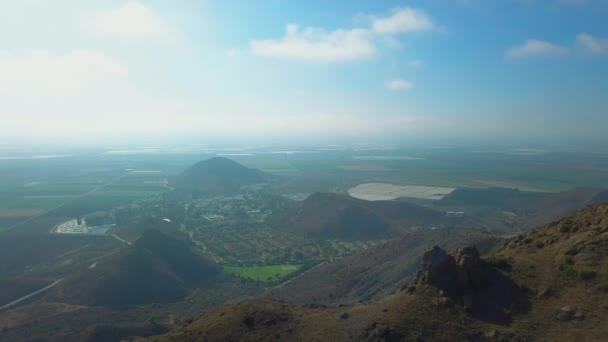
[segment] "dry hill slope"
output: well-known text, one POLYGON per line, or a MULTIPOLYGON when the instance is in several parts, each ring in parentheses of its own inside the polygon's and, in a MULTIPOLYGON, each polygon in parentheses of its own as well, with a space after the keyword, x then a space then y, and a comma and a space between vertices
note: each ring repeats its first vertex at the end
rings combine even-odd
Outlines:
POLYGON ((426 227, 450 222, 444 213, 439 211, 414 204, 400 201, 367 201, 336 193, 314 193, 304 201, 298 204, 288 212, 275 215, 271 220, 271 224, 277 229, 315 238, 322 239, 361 240, 385 239, 397 236, 411 227, 426 227))
POLYGON ((176 331, 163 336, 149 338, 148 341, 259 341, 282 340, 317 341, 553 341, 605 341, 608 329, 608 203, 587 208, 569 217, 559 220, 525 235, 510 239, 500 251, 481 260, 475 248, 456 249, 450 256, 439 248, 434 248, 423 255, 421 271, 412 285, 379 300, 347 307, 327 308, 306 308, 270 300, 254 300, 213 310, 176 331))
POLYGON ((132 245, 125 248, 117 253, 91 265, 90 268, 66 279, 53 289, 48 299, 74 304, 108 306, 110 307, 173 301, 187 296, 194 288, 212 283, 220 270, 217 265, 200 254, 185 242, 169 236, 153 229, 143 231, 143 235, 132 245))
POLYGON ((525 228, 531 229, 548 223, 554 220, 571 214, 589 205, 597 204, 608 200, 608 190, 597 188, 578 188, 567 191, 558 193, 539 199, 519 202, 515 207, 515 211, 521 213, 521 220, 525 228))
POLYGON ((412 279, 420 265, 420 257, 431 245, 438 245, 443 248, 450 249, 461 245, 472 244, 479 246, 482 251, 487 252, 501 245, 504 240, 475 229, 457 228, 444 228, 433 230, 423 230, 406 233, 397 239, 362 253, 325 263, 282 287, 274 289, 269 294, 274 298, 297 304, 320 304, 327 305, 350 304, 363 300, 378 298, 392 292, 406 282, 412 279))
POLYGON ((248 168, 236 162, 226 158, 220 157, 214 157, 195 164, 185 170, 180 174, 172 178, 170 182, 172 186, 179 190, 183 190, 203 193, 208 194, 218 194, 237 192, 241 187, 266 182, 274 177, 258 170, 248 168))

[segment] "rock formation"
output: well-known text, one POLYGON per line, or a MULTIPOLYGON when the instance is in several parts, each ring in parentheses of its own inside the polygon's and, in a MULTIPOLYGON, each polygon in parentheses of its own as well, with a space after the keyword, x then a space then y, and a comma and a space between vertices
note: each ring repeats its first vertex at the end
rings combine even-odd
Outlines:
POLYGON ((421 269, 418 273, 414 284, 423 284, 430 285, 439 289, 441 293, 458 300, 462 303, 465 308, 469 310, 473 309, 473 297, 480 288, 483 274, 482 265, 478 250, 474 247, 457 248, 453 252, 449 254, 439 247, 435 246, 423 254, 421 269))

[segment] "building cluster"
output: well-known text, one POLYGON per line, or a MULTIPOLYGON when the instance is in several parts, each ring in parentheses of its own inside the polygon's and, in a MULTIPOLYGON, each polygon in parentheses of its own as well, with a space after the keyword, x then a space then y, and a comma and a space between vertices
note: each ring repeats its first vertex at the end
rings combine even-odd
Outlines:
POLYGON ((84 218, 80 219, 73 219, 62 223, 58 225, 54 228, 52 232, 58 234, 105 234, 106 231, 113 226, 113 224, 100 226, 88 226, 85 219, 84 218))
POLYGON ((268 206, 260 205, 260 201, 256 198, 245 196, 230 196, 232 197, 216 198, 209 200, 194 200, 186 204, 186 217, 191 220, 203 219, 209 222, 217 222, 227 220, 243 220, 253 222, 264 222, 267 217, 273 212, 268 206))
POLYGON ((87 234, 89 233, 87 225, 85 219, 73 219, 60 224, 54 229, 54 233, 63 234, 87 234))

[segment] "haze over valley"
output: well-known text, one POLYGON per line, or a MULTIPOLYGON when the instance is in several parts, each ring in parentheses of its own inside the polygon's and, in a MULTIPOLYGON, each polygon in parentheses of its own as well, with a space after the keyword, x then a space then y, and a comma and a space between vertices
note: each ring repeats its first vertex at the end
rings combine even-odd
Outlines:
POLYGON ((608 2, 601 0, 474 0, 288 1, 0 0, 0 342, 237 341, 465 341, 474 342, 607 341, 608 332, 608 68, 608 2))

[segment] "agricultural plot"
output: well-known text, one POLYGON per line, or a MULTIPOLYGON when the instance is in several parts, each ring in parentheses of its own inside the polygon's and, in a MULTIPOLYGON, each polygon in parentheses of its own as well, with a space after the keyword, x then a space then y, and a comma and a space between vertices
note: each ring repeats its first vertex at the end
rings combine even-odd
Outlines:
POLYGON ((24 196, 2 206, 5 209, 32 209, 37 210, 39 209, 46 210, 58 207, 71 200, 78 197, 76 196, 24 196))
POLYGON ((53 211, 54 216, 59 216, 67 218, 67 219, 82 216, 94 212, 107 210, 139 200, 145 199, 160 193, 159 191, 104 191, 102 190, 78 199, 63 206, 53 211))
POLYGON ((391 200, 401 197, 422 199, 431 200, 439 200, 453 192, 458 188, 446 187, 442 187, 415 185, 397 185, 382 183, 365 183, 348 190, 349 195, 356 198, 372 201, 383 200, 391 200))
POLYGON ((0 204, 0 232, 13 226, 23 221, 42 214, 48 211, 60 207, 78 197, 72 196, 24 196, 5 201, 6 202, 0 204))
POLYGON ((74 182, 42 182, 31 185, 33 183, 24 184, 22 188, 18 190, 21 193, 28 196, 75 196, 82 195, 96 188, 103 184, 102 182, 86 182, 76 181, 74 182))
POLYGON ((2 208, 0 211, 0 218, 4 219, 8 222, 11 217, 16 219, 33 216, 39 215, 40 213, 44 212, 44 210, 33 208, 2 208))
POLYGON ((296 265, 277 265, 253 267, 243 267, 223 266, 224 272, 237 276, 241 278, 250 279, 261 282, 273 282, 281 280, 300 270, 303 265, 300 264, 296 265))

